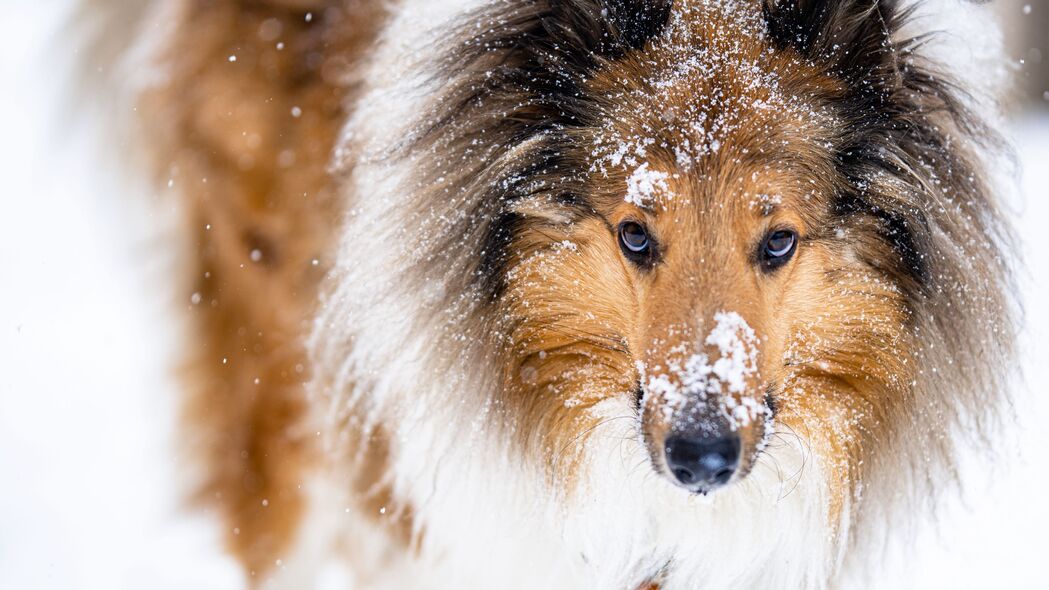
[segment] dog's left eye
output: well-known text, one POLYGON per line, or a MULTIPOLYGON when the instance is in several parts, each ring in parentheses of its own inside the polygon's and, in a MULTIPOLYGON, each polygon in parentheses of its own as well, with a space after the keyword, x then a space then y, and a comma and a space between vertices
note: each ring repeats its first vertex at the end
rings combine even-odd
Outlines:
POLYGON ((788 230, 776 230, 768 235, 763 243, 761 254, 762 263, 767 268, 772 269, 777 268, 789 260, 796 249, 797 241, 797 235, 794 231, 788 230))

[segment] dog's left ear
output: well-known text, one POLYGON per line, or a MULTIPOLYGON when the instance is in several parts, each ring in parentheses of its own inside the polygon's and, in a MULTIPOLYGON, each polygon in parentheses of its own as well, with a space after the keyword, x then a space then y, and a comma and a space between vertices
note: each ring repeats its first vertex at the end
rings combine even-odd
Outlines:
POLYGON ((906 17, 907 11, 900 9, 898 0, 763 0, 763 12, 769 33, 774 43, 784 48, 792 48, 807 58, 824 66, 860 91, 874 91, 877 86, 890 85, 898 76, 898 55, 892 39, 906 17))

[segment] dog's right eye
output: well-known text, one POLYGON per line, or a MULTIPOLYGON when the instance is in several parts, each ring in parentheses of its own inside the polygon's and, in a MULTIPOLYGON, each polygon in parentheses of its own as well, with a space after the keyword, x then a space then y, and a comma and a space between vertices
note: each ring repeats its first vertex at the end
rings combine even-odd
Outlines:
POLYGON ((620 240, 624 249, 633 254, 644 254, 650 247, 650 242, 645 228, 638 223, 634 222, 626 222, 620 225, 620 240))
POLYGON ((639 266, 648 267, 654 263, 654 253, 655 245, 646 228, 641 223, 634 221, 625 221, 618 226, 618 239, 621 249, 626 257, 639 266))

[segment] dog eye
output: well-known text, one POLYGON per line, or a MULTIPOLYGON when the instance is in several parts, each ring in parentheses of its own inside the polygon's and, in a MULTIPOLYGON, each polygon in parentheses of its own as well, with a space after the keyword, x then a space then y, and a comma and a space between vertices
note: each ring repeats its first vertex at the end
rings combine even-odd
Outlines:
POLYGON ((640 223, 629 221, 621 224, 619 228, 619 237, 621 245, 627 255, 632 257, 634 256, 647 254, 651 247, 650 239, 644 227, 640 223))
POLYGON ((762 245, 761 260, 765 267, 771 269, 777 268, 789 260, 795 251, 797 242, 797 234, 790 230, 778 230, 769 234, 762 245))

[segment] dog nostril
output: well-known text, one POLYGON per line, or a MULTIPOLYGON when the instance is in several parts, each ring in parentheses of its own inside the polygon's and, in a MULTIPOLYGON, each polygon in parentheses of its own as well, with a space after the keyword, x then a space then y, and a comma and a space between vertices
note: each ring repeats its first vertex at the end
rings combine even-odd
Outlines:
POLYGON ((731 478, 734 471, 729 469, 724 469, 715 474, 714 480, 718 485, 722 485, 727 482, 731 478))
POLYGON ((686 487, 707 490, 724 485, 731 479, 739 464, 741 441, 739 435, 733 432, 723 436, 672 436, 665 441, 665 452, 668 468, 679 483, 686 487))
POLYGON ((696 481, 694 474, 690 471, 686 469, 681 468, 673 469, 673 473, 676 479, 681 482, 687 485, 690 485, 696 481))

